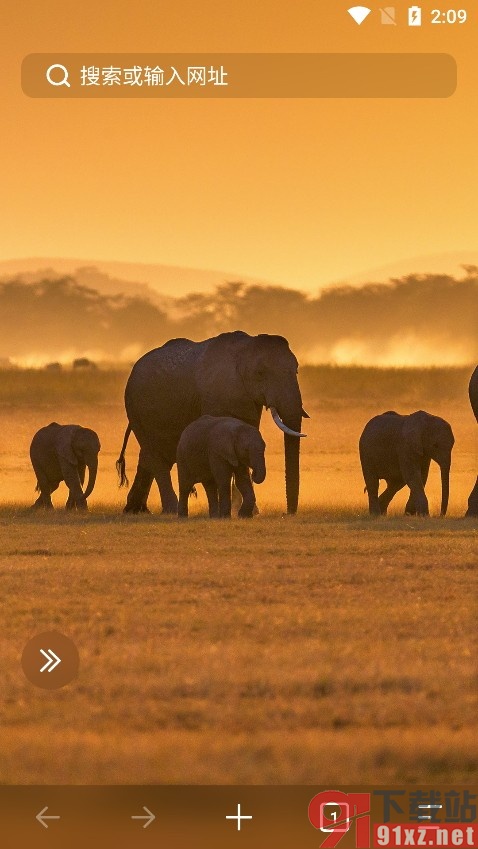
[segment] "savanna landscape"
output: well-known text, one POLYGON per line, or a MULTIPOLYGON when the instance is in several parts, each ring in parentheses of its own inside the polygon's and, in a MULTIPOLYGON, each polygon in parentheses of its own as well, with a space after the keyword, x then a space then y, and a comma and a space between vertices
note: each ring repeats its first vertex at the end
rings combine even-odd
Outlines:
MULTIPOLYGON (((436 26, 424 6, 422 27, 408 27, 406 10, 397 8, 397 26, 385 26, 378 6, 360 28, 340 3, 136 2, 4 3, 2 97, 2 231, 0 271, 0 785, 186 784, 237 785, 455 785, 476 783, 478 772, 477 564, 478 518, 463 518, 478 472, 478 425, 468 398, 468 381, 478 362, 478 287, 476 134, 476 30, 470 8, 467 19, 436 26), (132 367, 147 352, 173 339, 201 341, 232 331, 284 337, 299 364, 300 401, 309 419, 264 394, 265 376, 248 361, 224 374, 222 388, 244 386, 240 405, 221 410, 213 379, 198 404, 198 383, 168 372, 168 392, 136 390, 181 425, 187 410, 233 415, 254 426, 244 409, 275 408, 285 427, 302 429, 298 512, 286 513, 284 453, 295 512, 297 436, 281 434, 264 409, 261 420, 268 476, 255 489, 259 513, 250 519, 209 520, 204 490, 188 500, 190 517, 163 516, 156 484, 147 503, 152 513, 122 513, 135 476, 139 450, 133 427, 125 458, 130 489, 119 488, 116 468, 127 424, 123 391, 132 367), (351 97, 292 97, 288 82, 278 97, 211 97, 197 86, 166 90, 169 60, 228 67, 228 56, 246 52, 264 59, 257 91, 275 71, 267 56, 337 54, 389 55, 396 75, 404 54, 423 55, 423 76, 405 75, 410 96, 351 97), (454 434, 448 513, 440 518, 440 471, 433 461, 427 486, 430 517, 404 515, 408 491, 398 492, 386 516, 370 517, 358 451, 358 439, 370 418, 391 409, 404 414, 422 409, 450 421, 454 434), (53 422, 91 427, 101 439, 98 476, 86 510, 64 510, 69 492, 63 482, 51 496, 56 510, 30 510, 38 495, 28 448, 36 431, 53 422), (25 80, 26 54, 70 65, 70 55, 84 55, 85 70, 129 70, 153 58, 152 43, 166 85, 154 89, 103 87, 101 100, 61 84, 44 97, 29 97, 25 80), (20 663, 27 640, 53 629, 74 640, 80 655, 79 675, 62 689, 43 690, 29 683, 20 663), (429 97, 426 55, 440 53, 456 62, 456 94, 429 97)), ((282 389, 284 373, 295 386, 295 363, 279 370, 275 354, 265 363, 282 389)), ((235 349, 210 361, 239 364, 235 349)))
MULTIPOLYGON (((284 516, 283 445, 281 435, 264 413, 262 430, 266 443, 267 479, 256 491, 260 513, 252 520, 209 521, 204 493, 191 500, 189 521, 160 516, 157 489, 151 494, 152 515, 122 515, 126 492, 118 488, 115 466, 126 422, 122 397, 128 370, 120 369, 85 371, 4 370, 0 372, 1 493, 0 526, 2 700, 0 730, 0 782, 5 783, 196 783, 227 784, 472 782, 476 778, 478 763, 477 705, 476 558, 478 520, 463 518, 478 466, 476 424, 467 399, 467 384, 473 367, 387 368, 304 366, 299 375, 304 405, 311 417, 303 423, 308 438, 302 440, 300 506, 297 516, 284 516), (369 518, 357 448, 358 438, 368 418, 391 408, 404 413, 422 408, 449 420, 455 433, 449 514, 439 519, 440 485, 438 469, 433 462, 428 487, 431 519, 404 516, 405 490, 396 496, 386 518, 369 518), (102 444, 98 479, 87 513, 31 512, 35 482, 27 451, 34 431, 53 420, 84 424, 97 430, 102 444), (25 679, 19 661, 25 643, 33 635, 51 629, 62 631, 76 642, 81 656, 80 677, 61 691, 39 691, 25 679)), ((127 471, 133 477, 138 449, 132 437, 127 451, 127 471)), ((63 484, 52 499, 62 509, 67 495, 63 484)))

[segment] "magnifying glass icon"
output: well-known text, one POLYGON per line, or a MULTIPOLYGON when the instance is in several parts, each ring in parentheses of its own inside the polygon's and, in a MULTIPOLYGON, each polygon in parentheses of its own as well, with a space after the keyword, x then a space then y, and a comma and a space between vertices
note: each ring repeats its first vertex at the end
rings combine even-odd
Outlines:
POLYGON ((46 78, 49 83, 54 86, 58 86, 65 85, 70 87, 70 84, 68 80, 68 70, 64 65, 60 64, 53 64, 46 70, 46 78), (56 70, 54 69, 59 69, 63 72, 61 79, 52 79, 51 72, 56 70))

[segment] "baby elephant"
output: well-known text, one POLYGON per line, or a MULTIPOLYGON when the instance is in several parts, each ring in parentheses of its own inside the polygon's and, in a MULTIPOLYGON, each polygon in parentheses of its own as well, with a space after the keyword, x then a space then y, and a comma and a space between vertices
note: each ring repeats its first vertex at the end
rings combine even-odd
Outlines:
POLYGON ((248 469, 252 469, 252 480, 256 483, 262 483, 266 475, 264 452, 265 444, 258 429, 236 418, 204 415, 186 427, 181 436, 177 451, 177 461, 179 488, 179 498, 178 513, 180 517, 188 517, 188 497, 195 483, 202 482, 208 499, 210 518, 231 516, 231 485, 233 475, 243 500, 239 512, 239 516, 248 518, 252 517, 255 505, 255 497, 248 469))
POLYGON ((369 501, 370 514, 386 514, 388 506, 395 494, 406 485, 410 488, 410 495, 404 512, 409 515, 429 515, 428 501, 424 489, 426 485, 431 459, 440 466, 442 486, 441 515, 446 515, 449 496, 449 476, 454 438, 451 427, 444 419, 420 410, 409 415, 401 415, 390 411, 372 418, 366 425, 359 442, 360 458, 369 501), (387 486, 383 493, 378 497, 379 479, 385 479, 387 486))
POLYGON ((95 485, 98 465, 98 454, 101 446, 96 431, 76 425, 61 425, 54 422, 40 429, 33 438, 30 449, 30 456, 37 479, 37 490, 40 494, 33 507, 38 508, 52 508, 51 493, 57 489, 61 481, 65 481, 70 493, 66 505, 66 509, 87 509, 87 499, 92 492, 95 485), (88 486, 83 493, 86 466, 89 473, 88 486))

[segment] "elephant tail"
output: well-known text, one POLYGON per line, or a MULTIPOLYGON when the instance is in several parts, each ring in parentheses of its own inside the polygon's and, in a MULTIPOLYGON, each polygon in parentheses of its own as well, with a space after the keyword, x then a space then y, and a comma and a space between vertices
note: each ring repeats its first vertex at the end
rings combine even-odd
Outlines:
POLYGON ((129 437, 132 429, 129 423, 126 429, 123 443, 120 455, 116 463, 116 468, 119 478, 119 487, 129 486, 129 481, 126 474, 126 470, 125 453, 129 437))
POLYGON ((37 479, 37 483, 35 488, 35 492, 40 492, 40 486, 38 481, 37 479))

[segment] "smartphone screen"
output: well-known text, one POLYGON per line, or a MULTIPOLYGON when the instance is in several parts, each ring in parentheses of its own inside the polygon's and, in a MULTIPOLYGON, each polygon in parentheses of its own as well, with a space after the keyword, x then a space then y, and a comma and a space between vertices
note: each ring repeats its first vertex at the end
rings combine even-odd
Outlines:
POLYGON ((2 239, 0 251, 0 498, 1 646, 0 798, 2 847, 104 847, 331 847, 478 846, 477 624, 478 434, 477 50, 478 18, 473 4, 350 6, 335 0, 284 2, 67 0, 37 4, 11 4, 2 17, 2 239))

